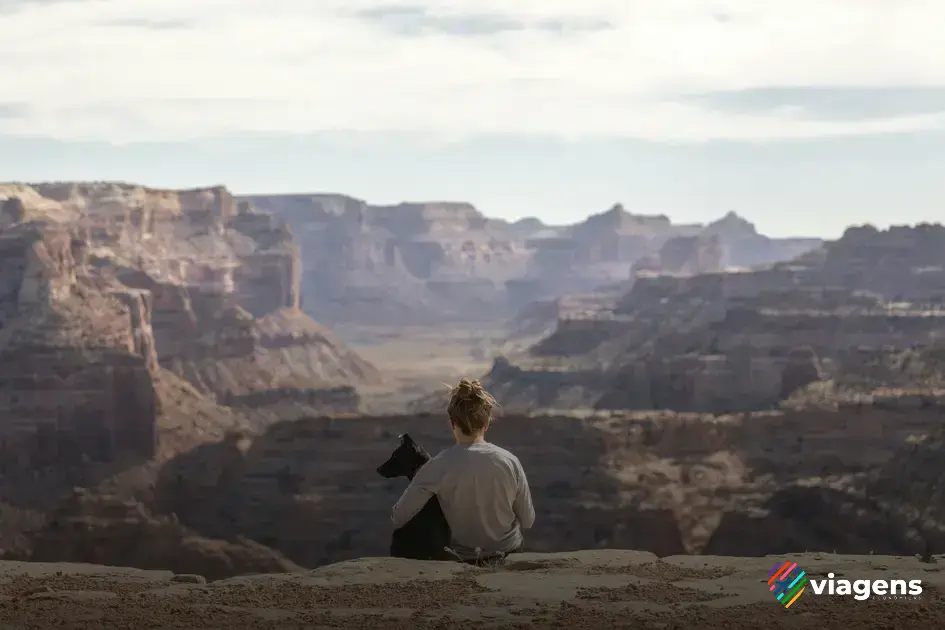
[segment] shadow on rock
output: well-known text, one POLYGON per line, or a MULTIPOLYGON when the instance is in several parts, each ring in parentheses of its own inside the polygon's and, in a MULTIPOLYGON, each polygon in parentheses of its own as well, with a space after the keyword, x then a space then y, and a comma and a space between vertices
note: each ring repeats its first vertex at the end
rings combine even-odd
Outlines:
POLYGON ((50 515, 47 525, 37 533, 33 541, 33 551, 28 560, 38 562, 71 562, 165 570, 201 575, 211 580, 242 574, 279 573, 297 571, 302 569, 272 549, 241 537, 228 541, 208 539, 181 525, 175 517, 154 516, 139 502, 78 490, 50 515))
MULTIPOLYGON (((312 567, 351 558, 387 555, 391 532, 390 509, 405 488, 405 481, 380 479, 374 469, 388 457, 399 433, 407 432, 433 454, 452 443, 444 420, 439 414, 392 417, 314 418, 276 423, 259 437, 231 436, 219 444, 203 446, 175 458, 162 467, 155 489, 153 508, 158 513, 173 514, 203 536, 231 540, 241 535, 274 549, 301 566, 312 567)), ((526 532, 526 549, 535 551, 598 548, 631 548, 668 556, 684 552, 679 529, 671 510, 642 510, 624 504, 619 483, 602 465, 610 447, 607 437, 591 424, 570 418, 532 418, 518 416, 500 419, 489 435, 518 456, 528 472, 538 514, 535 527, 526 532)))
POLYGON ((708 555, 729 555, 760 556, 809 551, 833 552, 851 554, 910 555, 923 552, 928 543, 940 547, 945 540, 929 541, 925 533, 912 525, 909 520, 886 509, 878 502, 851 492, 820 486, 792 486, 775 492, 759 510, 726 512, 704 550, 708 555))

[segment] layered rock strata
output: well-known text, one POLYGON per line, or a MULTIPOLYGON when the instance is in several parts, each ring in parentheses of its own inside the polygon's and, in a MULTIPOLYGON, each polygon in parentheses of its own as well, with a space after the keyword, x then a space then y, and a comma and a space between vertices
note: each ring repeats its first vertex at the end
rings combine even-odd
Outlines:
POLYGON ((817 239, 770 239, 758 234, 753 225, 732 214, 710 225, 676 225, 663 215, 634 214, 617 205, 571 226, 547 226, 534 219, 512 223, 488 218, 468 203, 433 202, 380 206, 342 195, 254 195, 244 200, 287 220, 303 247, 305 294, 322 296, 305 307, 319 319, 328 322, 382 324, 441 323, 458 320, 495 321, 534 300, 552 298, 569 293, 591 291, 604 284, 627 281, 635 264, 673 241, 691 253, 676 261, 680 254, 667 251, 665 264, 702 270, 786 260, 821 244, 817 239))
POLYGON ((221 439, 226 431, 247 427, 247 418, 220 403, 242 407, 265 406, 272 398, 297 397, 295 412, 350 411, 358 406, 355 384, 379 377, 375 369, 299 311, 299 253, 284 226, 247 208, 237 209, 232 197, 223 187, 190 191, 163 191, 122 184, 67 184, 0 185, 0 449, 3 465, 1 500, 19 508, 45 507, 65 486, 89 484, 136 463, 168 457, 201 443, 221 439))
MULTIPOLYGON (((506 415, 490 430, 491 439, 518 454, 527 471, 538 514, 535 527, 526 534, 528 550, 545 551, 590 548, 638 548, 664 555, 721 551, 724 540, 726 554, 784 553, 803 548, 838 552, 919 553, 928 541, 945 545, 945 537, 905 527, 902 520, 874 511, 856 516, 857 496, 849 480, 889 464, 890 455, 916 436, 935 430, 943 401, 929 400, 927 409, 914 409, 908 395, 888 393, 870 401, 853 401, 839 411, 816 408, 783 412, 713 416, 667 412, 506 415), (785 497, 802 491, 791 489, 809 479, 836 480, 843 498, 818 510, 823 492, 793 500, 792 519, 784 519, 785 497), (745 526, 736 535, 729 524, 736 518, 745 526), (843 514, 844 527, 829 524, 843 514), (757 516, 771 512, 783 520, 757 516)), ((201 447, 163 466, 153 505, 155 512, 177 514, 182 523, 208 537, 229 539, 238 534, 272 547, 304 567, 362 555, 385 555, 390 535, 388 512, 405 484, 379 478, 373 469, 389 455, 400 433, 407 432, 433 453, 448 445, 448 430, 441 415, 313 419, 274 424, 265 435, 201 447)))
POLYGON ((301 569, 271 549, 243 538, 227 541, 204 539, 181 525, 174 516, 154 516, 139 502, 78 489, 50 514, 46 525, 39 531, 28 559, 32 562, 74 562, 115 566, 130 566, 142 569, 162 569, 184 574, 196 574, 212 580, 243 574, 292 572, 301 569))
POLYGON ((557 406, 588 405, 607 408, 726 412, 774 408, 812 383, 836 384, 868 390, 877 387, 939 382, 942 372, 930 361, 922 361, 929 371, 919 374, 915 355, 910 366, 905 356, 935 350, 942 342, 945 259, 930 249, 945 233, 940 225, 879 231, 868 228, 851 229, 840 240, 792 262, 751 270, 691 274, 641 271, 617 305, 594 312, 560 315, 555 331, 528 350, 497 360, 488 383, 508 406, 552 405, 557 406))

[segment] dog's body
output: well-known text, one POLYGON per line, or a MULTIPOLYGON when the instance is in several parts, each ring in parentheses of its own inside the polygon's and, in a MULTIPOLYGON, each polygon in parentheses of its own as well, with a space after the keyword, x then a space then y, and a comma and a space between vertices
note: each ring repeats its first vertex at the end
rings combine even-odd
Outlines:
MULTIPOLYGON (((428 560, 449 560, 453 559, 447 549, 451 539, 451 531, 436 496, 433 496, 415 516, 403 526, 394 530, 390 548, 390 556, 395 557, 428 560)), ((432 457, 408 435, 404 433, 401 437, 401 443, 386 462, 377 468, 377 473, 386 478, 406 477, 411 480, 419 469, 432 457)))

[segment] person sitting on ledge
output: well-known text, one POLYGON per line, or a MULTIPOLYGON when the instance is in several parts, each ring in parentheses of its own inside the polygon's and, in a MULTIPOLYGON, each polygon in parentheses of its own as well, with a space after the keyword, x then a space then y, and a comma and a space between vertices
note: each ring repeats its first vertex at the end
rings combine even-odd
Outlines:
POLYGON ((447 411, 456 445, 446 449, 422 466, 392 510, 392 519, 395 529, 401 527, 423 508, 432 495, 437 495, 444 515, 452 531, 452 552, 461 560, 474 565, 503 558, 507 554, 521 551, 523 544, 522 530, 531 528, 536 518, 527 478, 519 459, 508 451, 485 440, 485 434, 493 420, 493 410, 497 403, 478 381, 464 378, 452 389, 447 411))

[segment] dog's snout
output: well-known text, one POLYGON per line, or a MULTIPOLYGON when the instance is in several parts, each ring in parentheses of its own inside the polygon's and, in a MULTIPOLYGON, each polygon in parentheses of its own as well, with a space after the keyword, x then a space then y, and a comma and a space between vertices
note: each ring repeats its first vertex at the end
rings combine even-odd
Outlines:
POLYGON ((381 476, 389 479, 397 476, 396 472, 393 467, 390 461, 388 461, 376 468, 376 472, 381 476))

